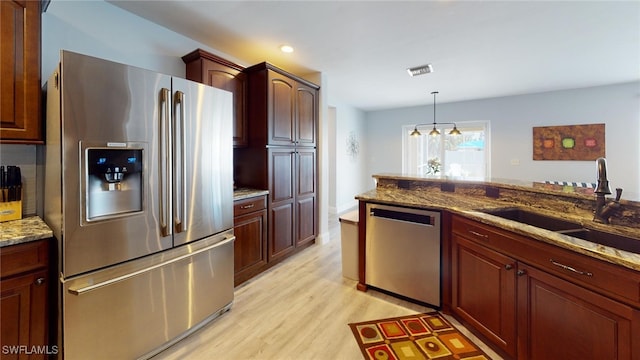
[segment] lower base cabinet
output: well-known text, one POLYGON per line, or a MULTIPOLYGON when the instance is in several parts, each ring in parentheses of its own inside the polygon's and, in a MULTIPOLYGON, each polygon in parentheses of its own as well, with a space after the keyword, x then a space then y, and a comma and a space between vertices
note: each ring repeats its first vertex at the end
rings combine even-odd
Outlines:
POLYGON ((48 325, 49 263, 48 256, 50 239, 27 243, 0 248, 0 359, 44 359, 57 350, 48 343, 48 325))
POLYGON ((627 271, 550 245, 454 215, 452 222, 452 288, 452 312, 475 332, 483 337, 506 358, 524 360, 574 359, 578 360, 603 359, 638 360, 640 356, 640 274, 631 270, 627 271), (636 289, 629 293, 627 284, 636 289))
POLYGON ((487 338, 504 353, 512 357, 516 357, 516 273, 515 269, 516 261, 495 251, 483 247, 458 235, 454 235, 454 256, 452 276, 454 280, 453 293, 453 308, 457 315, 487 338))
POLYGON ((239 200, 234 203, 234 234, 236 238, 234 245, 234 286, 237 286, 261 272, 267 264, 267 222, 266 195, 239 200))
POLYGON ((633 342, 640 342, 640 335, 637 328, 640 321, 640 312, 629 306, 620 303, 527 265, 519 264, 518 269, 522 275, 518 276, 518 335, 521 340, 518 349, 518 359, 640 359, 640 354, 632 350, 633 342))

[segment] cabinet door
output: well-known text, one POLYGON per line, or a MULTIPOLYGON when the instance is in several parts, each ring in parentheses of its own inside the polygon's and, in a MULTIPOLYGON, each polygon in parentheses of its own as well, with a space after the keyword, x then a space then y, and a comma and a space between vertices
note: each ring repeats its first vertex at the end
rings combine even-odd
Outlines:
POLYGON ((633 345, 632 341, 638 341, 640 334, 637 333, 640 319, 639 311, 532 267, 520 264, 519 268, 523 275, 518 277, 518 324, 519 359, 541 360, 556 359, 639 359, 638 345, 633 345), (636 347, 635 354, 632 350, 632 346, 636 347))
POLYGON ((318 92, 314 89, 299 83, 297 84, 296 103, 296 144, 300 146, 316 146, 316 139, 318 108, 318 101, 317 96, 318 92))
POLYGON ((296 150, 297 165, 296 208, 296 245, 301 245, 315 239, 316 233, 317 204, 316 201, 316 150, 312 148, 306 148, 300 147, 296 150))
POLYGON ((244 109, 246 80, 245 79, 245 74, 235 69, 223 65, 207 59, 203 60, 203 72, 205 75, 204 83, 214 87, 229 91, 233 94, 233 104, 234 112, 233 117, 234 121, 233 132, 233 145, 237 147, 246 146, 248 143, 246 120, 244 109))
POLYGON ((293 145, 295 140, 295 96, 294 98, 296 82, 289 78, 281 75, 269 69, 268 74, 269 97, 268 102, 269 109, 268 120, 268 137, 267 142, 271 145, 293 145))
POLYGON ((233 122, 233 147, 244 147, 248 145, 247 119, 245 112, 246 97, 245 97, 247 84, 246 75, 241 71, 245 68, 201 49, 197 49, 181 58, 186 64, 186 78, 190 80, 200 82, 218 88, 229 91, 233 94, 233 122))
POLYGON ((266 220, 266 210, 260 210, 234 218, 234 234, 236 238, 234 245, 234 286, 238 285, 258 272, 261 267, 267 264, 267 252, 266 231, 267 227, 266 220))
POLYGON ((269 226, 269 261, 285 255, 294 250, 295 244, 294 235, 295 221, 294 217, 295 213, 295 150, 292 148, 269 148, 269 212, 268 216, 269 226))
MULTIPOLYGON (((0 344, 8 346, 26 346, 30 348, 34 346, 44 347, 48 344, 46 340, 47 314, 47 271, 39 271, 8 279, 3 279, 0 283, 0 311, 2 318, 0 325, 0 344)), ((3 359, 14 359, 23 358, 25 355, 13 354, 5 354, 3 349, 3 359)), ((29 359, 45 359, 45 354, 33 354, 29 359)))
POLYGON ((516 261, 495 251, 486 248, 455 233, 453 237, 452 262, 452 308, 455 313, 470 324, 510 356, 516 356, 516 278, 515 273, 516 261))
POLYGON ((0 142, 9 143, 13 142, 17 143, 24 142, 38 143, 42 141, 40 110, 40 101, 41 97, 40 86, 40 1, 0 1, 0 42, 1 46, 0 61, 0 142))

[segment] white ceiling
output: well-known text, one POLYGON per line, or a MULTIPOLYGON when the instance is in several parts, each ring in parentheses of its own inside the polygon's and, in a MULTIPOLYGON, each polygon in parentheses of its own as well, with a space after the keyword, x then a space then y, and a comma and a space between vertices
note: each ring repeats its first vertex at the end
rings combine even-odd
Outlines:
POLYGON ((431 91, 439 91, 438 103, 594 86, 640 80, 640 1, 439 1, 224 1, 137 0, 108 2, 229 55, 245 66, 266 61, 298 74, 322 72, 333 101, 339 101, 364 110, 373 110, 433 103, 431 91), (410 78, 405 69, 428 63, 433 65, 434 73, 410 78), (293 54, 281 54, 277 48, 286 42, 296 48, 293 54))

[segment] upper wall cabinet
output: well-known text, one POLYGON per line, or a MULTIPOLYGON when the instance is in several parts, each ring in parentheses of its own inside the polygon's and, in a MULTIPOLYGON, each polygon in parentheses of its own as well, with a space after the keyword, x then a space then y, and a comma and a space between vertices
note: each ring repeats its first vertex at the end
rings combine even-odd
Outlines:
MULTIPOLYGON (((266 62, 252 66, 244 71, 249 75, 249 85, 252 96, 251 103, 255 116, 266 118, 262 129, 267 132, 257 136, 268 145, 299 146, 316 147, 319 108, 318 110, 318 86, 286 72, 266 62)), ((252 129, 252 137, 256 137, 260 129, 252 129)))
POLYGON ((41 1, 14 0, 0 1, 0 26, 1 30, 0 41, 0 143, 42 143, 41 94, 40 66, 41 60, 40 52, 41 30, 41 1))
POLYGON ((245 103, 246 85, 245 74, 241 71, 245 68, 200 49, 198 49, 182 57, 183 60, 186 64, 186 77, 191 80, 203 83, 218 88, 226 90, 233 93, 234 111, 233 142, 234 147, 242 147, 247 146, 248 142, 247 129, 245 111, 245 103))

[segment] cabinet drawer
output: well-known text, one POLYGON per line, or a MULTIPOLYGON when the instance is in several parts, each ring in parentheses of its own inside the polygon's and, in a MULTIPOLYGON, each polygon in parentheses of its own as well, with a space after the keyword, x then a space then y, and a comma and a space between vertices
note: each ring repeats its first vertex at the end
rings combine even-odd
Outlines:
POLYGON ((632 301, 636 306, 640 306, 640 273, 575 252, 520 235, 515 234, 467 219, 454 217, 452 223, 452 231, 460 235, 513 257, 520 261, 528 264, 603 294, 614 297, 620 300, 632 301))
POLYGON ((454 217, 452 221, 452 230, 453 232, 466 238, 474 240, 482 244, 499 248, 501 243, 510 241, 508 236, 491 227, 475 222, 475 221, 457 217, 454 217))
POLYGON ((264 209, 266 208, 266 196, 260 196, 256 197, 250 198, 234 201, 234 217, 245 214, 264 209))
POLYGON ((0 248, 0 277, 2 278, 37 269, 46 267, 48 262, 48 243, 49 239, 8 246, 0 248))
POLYGON ((557 249, 550 245, 541 244, 521 260, 541 269, 602 293, 604 291, 605 295, 612 295, 616 297, 631 300, 640 307, 640 273, 611 264, 563 249, 557 249))

